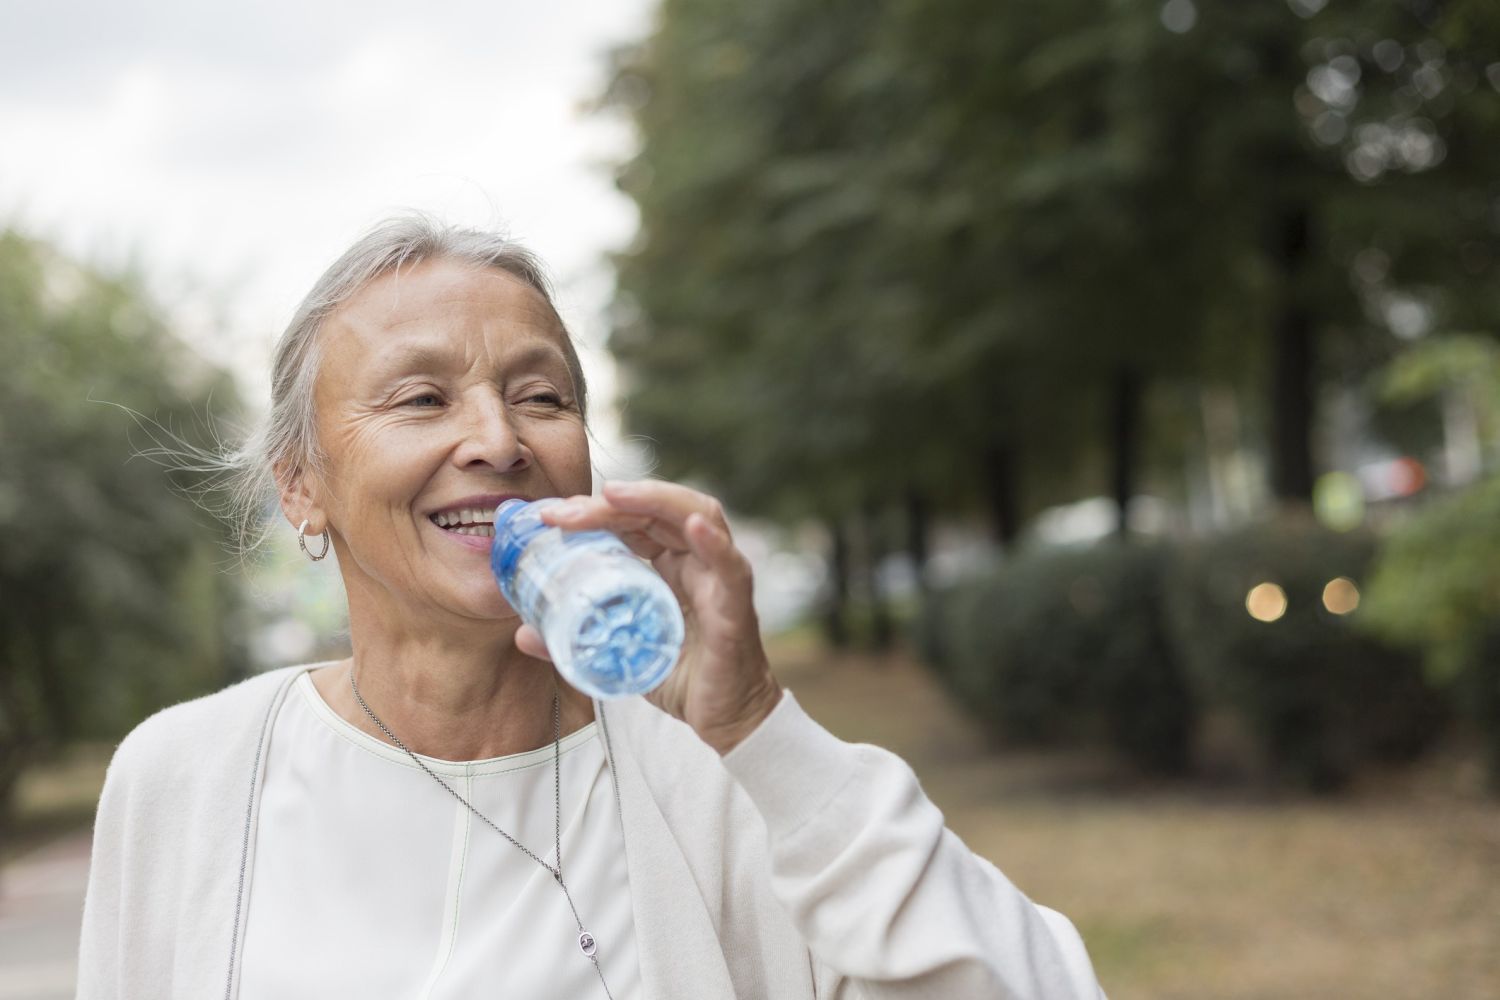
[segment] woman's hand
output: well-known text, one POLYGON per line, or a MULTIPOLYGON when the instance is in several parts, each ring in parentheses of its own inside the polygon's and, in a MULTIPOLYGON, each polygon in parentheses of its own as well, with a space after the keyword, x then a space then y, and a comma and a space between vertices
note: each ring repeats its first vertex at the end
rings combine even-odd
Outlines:
MULTIPOLYGON (((668 679, 646 698, 691 726, 703 740, 724 755, 753 731, 778 703, 782 690, 770 671, 752 601, 752 573, 747 559, 733 544, 721 504, 714 498, 676 483, 644 480, 606 482, 601 496, 577 496, 542 510, 542 521, 569 530, 605 529, 614 532, 639 556, 648 559, 673 590, 684 611, 686 634, 682 657, 668 679)), ((528 624, 517 632, 517 645, 527 654, 550 660, 540 635, 528 624)))

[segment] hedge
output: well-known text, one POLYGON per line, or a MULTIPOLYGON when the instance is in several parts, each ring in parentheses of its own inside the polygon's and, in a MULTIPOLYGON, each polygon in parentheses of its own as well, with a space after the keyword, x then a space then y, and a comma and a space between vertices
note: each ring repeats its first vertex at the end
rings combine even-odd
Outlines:
POLYGON ((1112 747, 1151 770, 1175 773, 1187 765, 1193 713, 1188 689, 1168 639, 1160 611, 1164 552, 1152 548, 1109 545, 1085 551, 1039 554, 1007 563, 999 573, 943 591, 932 601, 922 631, 928 653, 941 652, 935 664, 958 696, 991 725, 995 737, 1009 744, 1052 745, 1081 742, 1112 747))
POLYGON ((1361 581, 1375 549, 1370 535, 1333 533, 1315 525, 1283 521, 1184 545, 1103 543, 1089 549, 1035 551, 1007 562, 990 575, 943 590, 933 599, 918 624, 919 645, 948 687, 984 722, 997 740, 1010 745, 1078 745, 1111 747, 1152 773, 1200 771, 1225 765, 1224 731, 1238 734, 1230 764, 1238 771, 1273 783, 1317 790, 1340 787, 1366 762, 1410 760, 1428 745, 1446 721, 1445 701, 1425 684, 1417 655, 1369 636, 1323 606, 1322 589, 1337 576, 1361 581), (1274 621, 1258 621, 1247 612, 1246 595, 1258 583, 1274 583, 1286 593, 1286 611, 1274 621))
POLYGON ((1318 790, 1340 787, 1366 762, 1410 760, 1427 747, 1446 719, 1444 700, 1425 683, 1419 654, 1372 637, 1356 627, 1358 611, 1339 615, 1325 607, 1323 593, 1330 582, 1343 577, 1358 586, 1365 578, 1377 547, 1374 537, 1364 532, 1336 533, 1302 520, 1285 520, 1186 545, 1177 552, 1168 586, 1167 619, 1202 707, 1236 721, 1247 732, 1253 756, 1247 763, 1276 782, 1318 790), (1274 621, 1259 621, 1247 611, 1247 594, 1260 583, 1271 583, 1285 592, 1286 612, 1274 621))

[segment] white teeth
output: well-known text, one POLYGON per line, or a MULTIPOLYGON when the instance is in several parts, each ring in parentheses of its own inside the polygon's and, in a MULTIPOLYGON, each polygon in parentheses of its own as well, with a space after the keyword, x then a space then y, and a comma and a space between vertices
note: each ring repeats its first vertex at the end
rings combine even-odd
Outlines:
POLYGON ((468 508, 440 513, 432 516, 432 520, 441 527, 459 530, 456 526, 463 525, 471 527, 486 527, 490 535, 493 535, 493 511, 480 508, 468 508))
POLYGON ((486 524, 479 524, 460 527, 451 529, 454 533, 477 536, 488 537, 494 537, 494 530, 492 525, 486 524))

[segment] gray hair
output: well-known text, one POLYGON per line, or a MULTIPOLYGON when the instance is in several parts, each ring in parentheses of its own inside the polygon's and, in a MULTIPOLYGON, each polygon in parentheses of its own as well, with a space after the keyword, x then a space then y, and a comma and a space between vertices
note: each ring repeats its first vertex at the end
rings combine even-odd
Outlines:
MULTIPOLYGON (((225 498, 220 512, 230 520, 239 552, 245 556, 261 545, 273 522, 265 515, 278 495, 277 468, 297 474, 321 472, 323 455, 317 440, 313 390, 319 363, 319 332, 330 315, 368 284, 386 274, 430 260, 446 260, 505 272, 537 291, 558 316, 553 290, 538 256, 502 234, 446 225, 424 214, 412 213, 384 220, 361 237, 328 268, 305 297, 276 346, 272 368, 271 407, 261 426, 238 448, 224 454, 216 464, 225 498)), ((587 418, 587 388, 578 355, 565 329, 563 347, 581 413, 587 418)))

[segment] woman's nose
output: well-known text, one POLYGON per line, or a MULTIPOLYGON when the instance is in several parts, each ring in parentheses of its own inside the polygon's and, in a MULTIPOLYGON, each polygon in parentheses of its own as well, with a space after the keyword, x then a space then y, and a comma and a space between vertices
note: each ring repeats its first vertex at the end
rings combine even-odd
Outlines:
POLYGON ((529 465, 533 454, 521 439, 502 399, 490 396, 467 400, 461 430, 461 438, 454 454, 455 463, 464 468, 487 466, 499 472, 519 471, 529 465))

